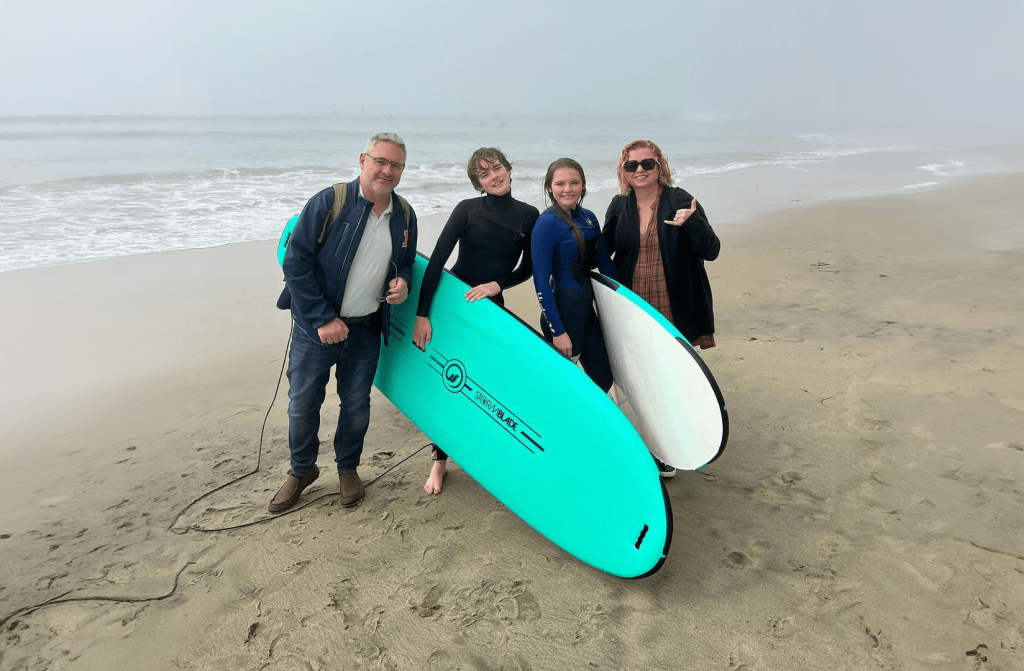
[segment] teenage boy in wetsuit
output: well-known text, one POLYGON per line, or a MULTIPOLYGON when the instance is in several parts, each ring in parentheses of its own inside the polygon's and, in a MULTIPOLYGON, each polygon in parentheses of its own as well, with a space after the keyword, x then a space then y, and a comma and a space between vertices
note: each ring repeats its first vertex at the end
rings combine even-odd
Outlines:
MULTIPOLYGON (((474 188, 484 196, 461 201, 453 210, 437 242, 422 281, 413 341, 421 349, 431 342, 432 333, 429 312, 444 267, 458 242, 460 252, 451 272, 472 287, 465 295, 467 302, 489 297, 503 306, 502 291, 526 281, 532 274, 531 249, 530 244, 533 227, 540 213, 534 207, 511 197, 511 164, 500 148, 479 148, 472 154, 467 164, 467 174, 474 188)), ((432 468, 424 489, 429 494, 440 494, 447 464, 447 456, 441 448, 435 445, 432 454, 432 468)))

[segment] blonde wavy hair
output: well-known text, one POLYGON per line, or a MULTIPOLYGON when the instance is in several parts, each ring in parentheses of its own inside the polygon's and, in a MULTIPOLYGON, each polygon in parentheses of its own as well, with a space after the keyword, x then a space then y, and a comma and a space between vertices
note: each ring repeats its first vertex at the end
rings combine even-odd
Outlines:
POLYGON ((659 146, 651 140, 639 139, 630 142, 622 149, 617 169, 617 177, 621 195, 628 195, 632 190, 626 179, 626 173, 624 166, 630 152, 637 149, 644 148, 651 150, 660 167, 658 182, 663 187, 673 186, 673 180, 669 163, 659 146))

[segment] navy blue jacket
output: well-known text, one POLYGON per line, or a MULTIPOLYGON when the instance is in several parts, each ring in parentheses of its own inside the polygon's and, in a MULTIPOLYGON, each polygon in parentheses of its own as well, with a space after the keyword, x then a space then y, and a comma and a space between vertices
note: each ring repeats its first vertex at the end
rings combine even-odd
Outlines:
MULTIPOLYGON (((363 198, 358 178, 348 184, 344 207, 324 232, 324 223, 334 204, 334 187, 328 187, 311 198, 303 208, 290 239, 282 265, 285 277, 286 289, 278 303, 279 307, 289 307, 296 324, 312 338, 318 338, 317 329, 338 317, 352 261, 362 237, 373 202, 363 198), (317 241, 323 231, 323 241, 317 241)), ((385 285, 377 295, 383 295, 388 283, 397 276, 403 278, 411 289, 411 275, 416 256, 417 224, 415 212, 410 208, 409 222, 398 196, 392 192, 392 212, 389 223, 392 241, 392 265, 385 285)), ((390 319, 390 306, 386 301, 383 305, 382 334, 387 345, 390 319)))

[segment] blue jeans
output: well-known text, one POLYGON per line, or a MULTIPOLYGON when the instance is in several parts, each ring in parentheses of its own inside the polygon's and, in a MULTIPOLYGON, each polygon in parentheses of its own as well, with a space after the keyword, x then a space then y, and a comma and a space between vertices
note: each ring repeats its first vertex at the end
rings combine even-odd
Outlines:
POLYGON ((325 399, 332 366, 336 366, 337 391, 341 401, 338 424, 334 439, 335 459, 339 473, 355 473, 359 463, 370 418, 370 393, 379 358, 381 343, 380 316, 371 321, 349 326, 349 333, 344 341, 334 344, 322 344, 315 334, 311 336, 293 323, 287 375, 289 382, 289 440, 292 474, 301 477, 313 470, 319 451, 320 410, 325 399))

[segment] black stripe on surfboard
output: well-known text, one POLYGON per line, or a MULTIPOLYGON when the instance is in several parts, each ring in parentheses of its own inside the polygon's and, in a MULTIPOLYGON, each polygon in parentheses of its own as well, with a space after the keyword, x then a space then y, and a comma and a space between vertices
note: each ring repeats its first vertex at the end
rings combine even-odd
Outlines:
POLYGON ((392 317, 389 324, 390 330, 392 334, 396 334, 400 339, 405 337, 408 331, 406 325, 399 322, 392 317))
POLYGON ((504 431, 510 435, 526 449, 532 454, 536 454, 532 449, 521 440, 518 437, 515 433, 511 432, 505 424, 492 415, 490 411, 482 407, 476 403, 467 395, 463 394, 470 402, 472 406, 484 413, 489 419, 500 426, 504 431))
POLYGON ((395 314, 394 310, 390 310, 390 318, 392 322, 397 323, 402 327, 408 331, 408 324, 402 319, 395 314))
MULTIPOLYGON (((539 438, 543 437, 538 431, 523 419, 521 415, 515 411, 506 403, 498 399, 495 395, 484 388, 471 376, 466 376, 465 388, 469 388, 470 383, 475 384, 477 390, 485 394, 497 403, 514 417, 519 424, 527 428, 531 432, 539 438)), ((430 358, 435 362, 442 372, 451 359, 440 353, 435 350, 436 357, 432 354, 430 358)), ((532 442, 543 451, 543 447, 531 439, 532 442)))
MULTIPOLYGON (((520 424, 530 429, 530 431, 539 437, 541 437, 539 433, 531 426, 517 413, 511 410, 508 405, 503 402, 498 401, 501 405, 513 415, 520 424)), ((482 393, 486 394, 491 398, 497 401, 496 397, 481 386, 478 385, 479 389, 482 393)))
MULTIPOLYGON (((536 453, 518 437, 520 435, 541 451, 545 451, 542 445, 531 437, 520 428, 517 433, 491 414, 490 410, 481 407, 467 392, 474 392, 479 391, 487 396, 504 411, 507 411, 520 427, 524 427, 540 438, 540 434, 517 413, 510 409, 508 405, 501 401, 477 383, 473 378, 466 376, 462 388, 459 392, 475 407, 481 410, 493 421, 501 426, 510 435, 523 445, 532 455, 536 453)), ((432 366, 437 374, 442 375, 447 364, 452 360, 434 349, 429 358, 437 367, 432 366)))
POLYGON ((727 407, 720 389, 713 375, 703 360, 693 347, 682 338, 678 337, 676 339, 691 356, 701 369, 711 386, 715 394, 720 407, 723 425, 723 435, 721 443, 717 452, 714 457, 710 460, 705 465, 712 463, 720 457, 724 450, 728 440, 729 434, 729 420, 727 407))
MULTIPOLYGON (((509 430, 508 425, 492 415, 490 410, 484 408, 476 402, 467 394, 463 394, 472 404, 486 414, 493 421, 501 426, 505 431, 511 435, 529 451, 534 454, 533 450, 519 438, 520 435, 527 440, 542 452, 545 452, 544 447, 524 431, 520 428, 518 435, 515 431, 509 430)), ((495 401, 504 410, 508 410, 511 417, 513 417, 518 424, 525 427, 540 438, 540 434, 531 427, 516 413, 508 409, 508 406, 501 402, 495 401)), ((494 397, 481 387, 478 387, 482 393, 494 400, 494 397)), ((465 391, 474 391, 469 384, 469 378, 463 389, 465 391)))
POLYGON ((528 435, 521 431, 521 435, 528 440, 533 444, 539 449, 542 451, 545 451, 543 447, 532 438, 528 435))
POLYGON ((595 271, 591 271, 591 276, 592 280, 596 281, 612 290, 617 292, 621 284, 604 275, 595 271))

